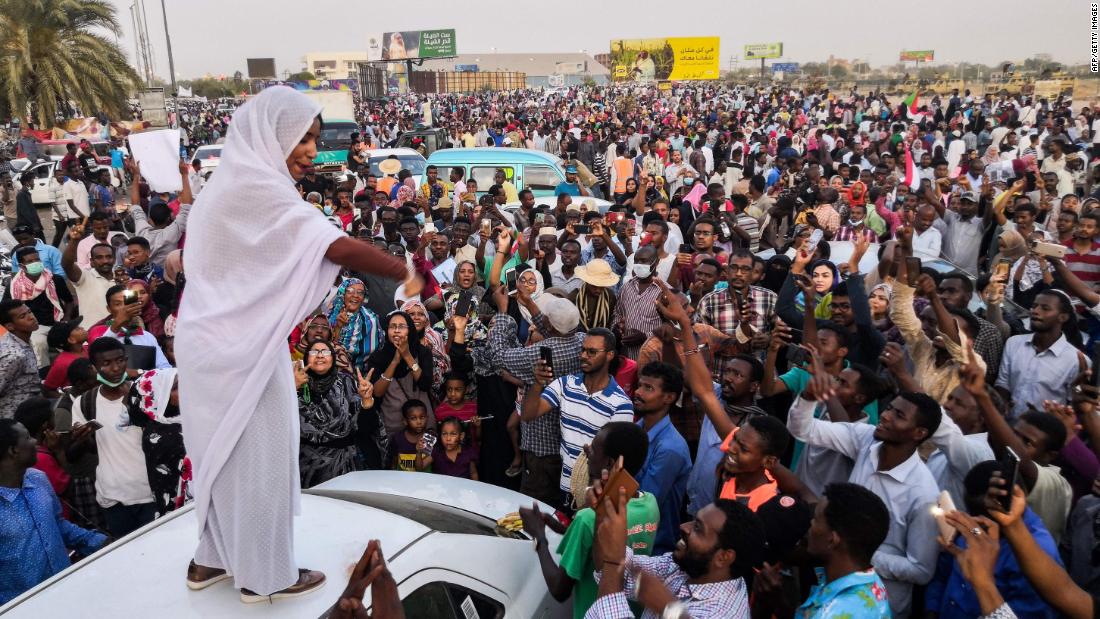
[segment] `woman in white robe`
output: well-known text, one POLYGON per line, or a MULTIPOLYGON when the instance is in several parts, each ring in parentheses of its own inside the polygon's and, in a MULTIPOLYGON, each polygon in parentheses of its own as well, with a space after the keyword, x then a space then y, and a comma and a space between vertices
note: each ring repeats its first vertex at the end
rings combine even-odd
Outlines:
POLYGON ((189 218, 185 266, 189 277, 178 318, 175 343, 180 379, 180 404, 185 443, 194 468, 193 484, 200 539, 188 576, 189 588, 200 589, 232 576, 246 603, 307 593, 322 586, 324 574, 297 569, 293 553, 292 522, 299 505, 298 447, 299 431, 292 365, 286 352, 286 338, 297 323, 318 306, 343 265, 351 269, 402 279, 407 273, 405 263, 343 233, 301 198, 294 185, 312 164, 320 128, 320 106, 291 88, 272 86, 236 111, 226 137, 221 167, 204 188, 189 218))

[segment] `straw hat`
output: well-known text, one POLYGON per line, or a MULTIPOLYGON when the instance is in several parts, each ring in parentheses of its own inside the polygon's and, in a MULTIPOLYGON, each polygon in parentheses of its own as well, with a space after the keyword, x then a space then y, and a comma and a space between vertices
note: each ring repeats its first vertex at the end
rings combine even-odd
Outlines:
POLYGON ((451 198, 445 195, 440 197, 435 207, 437 209, 452 208, 453 204, 451 198))
POLYGON ((379 169, 383 174, 392 175, 399 173, 402 168, 400 161, 397 159, 385 159, 378 165, 379 169))
POLYGON ((591 285, 599 287, 611 287, 617 285, 621 278, 613 272, 609 264, 606 260, 597 258, 590 261, 585 265, 576 267, 575 271, 575 275, 584 282, 591 285))

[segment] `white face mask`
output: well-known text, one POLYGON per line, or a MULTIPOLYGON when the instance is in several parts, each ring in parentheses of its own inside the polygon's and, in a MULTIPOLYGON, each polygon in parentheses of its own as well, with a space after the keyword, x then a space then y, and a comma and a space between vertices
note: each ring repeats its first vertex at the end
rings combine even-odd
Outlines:
POLYGON ((645 279, 649 277, 653 274, 653 269, 652 265, 644 264, 634 264, 633 267, 633 273, 637 278, 641 279, 645 279))
POLYGON ((858 226, 862 224, 864 220, 862 219, 858 219, 860 220, 850 220, 849 222, 852 227, 854 227, 858 226))

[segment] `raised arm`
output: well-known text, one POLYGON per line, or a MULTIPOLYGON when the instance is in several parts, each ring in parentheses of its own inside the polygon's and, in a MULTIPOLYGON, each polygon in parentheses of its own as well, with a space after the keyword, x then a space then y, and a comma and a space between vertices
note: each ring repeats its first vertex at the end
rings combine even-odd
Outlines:
POLYGON ((409 271, 404 260, 399 259, 377 248, 373 244, 349 237, 341 237, 330 245, 325 255, 326 258, 353 271, 383 276, 396 280, 408 279, 409 271))
POLYGON ((61 263, 66 275, 74 284, 79 283, 82 277, 82 270, 76 263, 77 246, 83 238, 85 228, 87 221, 87 216, 79 224, 75 224, 69 231, 69 242, 62 254, 61 263))

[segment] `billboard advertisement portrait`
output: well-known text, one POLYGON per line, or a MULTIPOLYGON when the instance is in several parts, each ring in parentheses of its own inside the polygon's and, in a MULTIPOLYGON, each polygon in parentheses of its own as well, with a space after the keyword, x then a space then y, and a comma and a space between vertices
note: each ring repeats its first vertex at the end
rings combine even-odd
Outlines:
POLYGON ((456 56, 455 30, 451 29, 433 30, 388 32, 383 34, 381 48, 381 60, 397 60, 427 58, 442 58, 456 56))
POLYGON ((750 44, 744 45, 744 60, 769 59, 781 58, 783 54, 783 43, 780 42, 776 43, 750 44))
POLYGON ((617 81, 636 81, 647 82, 665 80, 719 80, 720 44, 719 37, 677 37, 672 38, 617 40, 611 42, 610 50, 612 78, 617 81))

